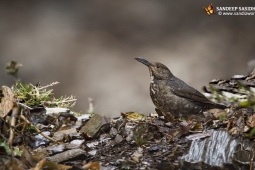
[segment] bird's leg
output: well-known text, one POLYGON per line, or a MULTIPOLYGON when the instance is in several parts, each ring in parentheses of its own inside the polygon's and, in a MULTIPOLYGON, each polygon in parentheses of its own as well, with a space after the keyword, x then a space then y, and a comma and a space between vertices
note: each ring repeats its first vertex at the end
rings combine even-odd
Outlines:
POLYGON ((155 108, 156 113, 160 116, 158 117, 163 116, 165 115, 159 110, 160 109, 155 108))
POLYGON ((155 110, 159 116, 164 116, 165 120, 165 122, 174 122, 175 119, 174 118, 170 112, 164 112, 156 108, 155 109, 155 110))

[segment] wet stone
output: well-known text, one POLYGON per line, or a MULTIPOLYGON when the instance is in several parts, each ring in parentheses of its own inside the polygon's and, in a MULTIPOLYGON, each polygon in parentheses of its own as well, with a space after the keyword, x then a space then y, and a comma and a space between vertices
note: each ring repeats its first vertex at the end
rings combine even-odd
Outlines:
MULTIPOLYGON (((39 134, 35 136, 35 142, 31 144, 33 148, 38 148, 39 146, 46 145, 50 142, 50 140, 44 137, 40 134, 39 134)), ((50 132, 46 131, 42 132, 46 135, 50 135, 50 132)))
POLYGON ((155 152, 162 149, 162 146, 161 145, 157 145, 152 147, 149 149, 149 152, 155 152))
POLYGON ((103 132, 107 130, 110 126, 110 118, 96 114, 81 128, 80 132, 84 133, 89 137, 93 138, 99 135, 103 132))
MULTIPOLYGON (((246 140, 240 141, 240 138, 236 138, 230 135, 228 131, 221 129, 223 130, 209 130, 204 133, 210 133, 211 137, 205 139, 193 140, 187 155, 182 156, 180 161, 181 169, 185 170, 185 167, 189 167, 189 169, 204 169, 209 168, 220 169, 218 168, 227 169, 242 169, 240 165, 233 164, 233 157, 238 155, 237 148, 241 141, 244 150, 252 152, 253 141, 246 140)), ((245 154, 248 159, 245 161, 241 160, 244 162, 248 162, 249 156, 250 155, 241 153, 243 159, 245 154)))

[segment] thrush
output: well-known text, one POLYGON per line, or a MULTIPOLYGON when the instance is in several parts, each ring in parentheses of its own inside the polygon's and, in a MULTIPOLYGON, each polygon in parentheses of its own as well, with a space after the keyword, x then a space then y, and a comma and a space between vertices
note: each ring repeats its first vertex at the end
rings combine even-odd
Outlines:
POLYGON ((149 69, 151 81, 150 84, 150 95, 153 102, 156 107, 165 117, 169 117, 171 115, 177 117, 186 117, 193 114, 198 114, 210 109, 216 108, 225 110, 226 106, 219 104, 217 104, 211 101, 198 91, 192 87, 188 85, 183 81, 173 75, 171 72, 165 65, 158 62, 154 62, 152 63, 142 58, 134 58, 138 61, 146 65, 149 69))

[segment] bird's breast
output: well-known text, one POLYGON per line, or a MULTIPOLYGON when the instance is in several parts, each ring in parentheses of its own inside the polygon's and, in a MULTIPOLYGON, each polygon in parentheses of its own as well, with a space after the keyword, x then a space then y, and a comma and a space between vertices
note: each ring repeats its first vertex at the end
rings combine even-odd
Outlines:
POLYGON ((160 91, 161 91, 160 88, 159 84, 155 83, 151 83, 150 86, 150 95, 152 100, 154 104, 157 108, 162 108, 163 104, 162 95, 160 91))
POLYGON ((158 94, 159 93, 159 89, 158 85, 153 82, 154 83, 150 83, 150 92, 151 96, 154 95, 158 94))
POLYGON ((151 82, 152 83, 154 83, 154 76, 152 75, 150 76, 151 82))

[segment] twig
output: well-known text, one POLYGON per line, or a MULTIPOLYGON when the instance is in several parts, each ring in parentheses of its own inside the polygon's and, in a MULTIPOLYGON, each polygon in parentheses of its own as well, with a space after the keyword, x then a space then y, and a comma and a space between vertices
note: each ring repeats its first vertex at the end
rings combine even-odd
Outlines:
POLYGON ((54 82, 48 85, 38 88, 38 90, 44 89, 55 85, 60 83, 56 81, 57 82, 54 82))
POLYGON ((65 100, 57 102, 45 101, 41 101, 44 105, 44 103, 49 104, 58 104, 63 103, 74 102, 78 100, 76 99, 68 99, 70 100, 65 100))
POLYGON ((254 154, 254 144, 253 147, 252 157, 250 161, 250 170, 253 170, 253 166, 254 154))
POLYGON ((50 137, 42 132, 28 120, 23 116, 25 115, 20 115, 19 117, 24 120, 27 124, 32 125, 33 125, 37 133, 41 134, 42 136, 48 139, 53 142, 56 142, 56 140, 50 137))
POLYGON ((31 110, 34 109, 22 103, 16 101, 16 103, 22 106, 31 110))
POLYGON ((16 122, 16 117, 18 116, 19 112, 19 107, 17 106, 15 107, 13 107, 12 110, 12 114, 9 122, 11 127, 10 128, 10 133, 8 141, 9 145, 12 146, 13 139, 15 134, 15 132, 13 128, 14 126, 15 128, 16 122))

